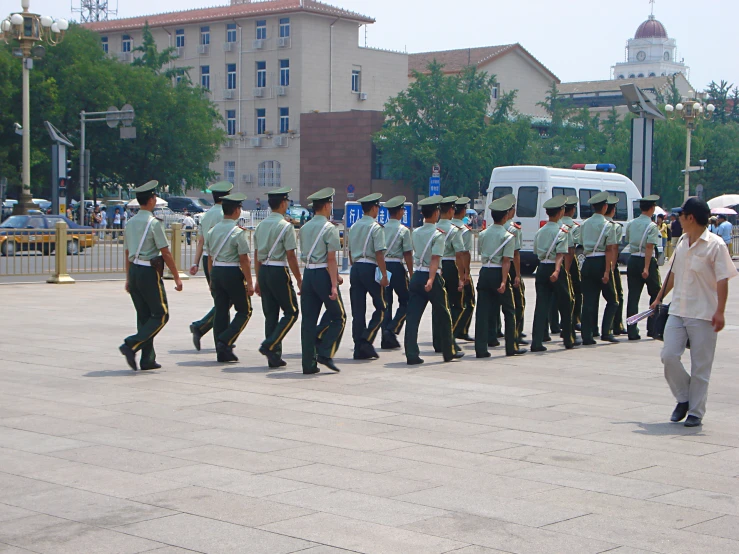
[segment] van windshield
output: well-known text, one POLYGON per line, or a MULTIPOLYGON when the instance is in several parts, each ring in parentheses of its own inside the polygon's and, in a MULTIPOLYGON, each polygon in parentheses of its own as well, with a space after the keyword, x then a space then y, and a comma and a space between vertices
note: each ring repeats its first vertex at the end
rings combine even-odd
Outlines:
POLYGON ((517 209, 516 215, 519 217, 536 217, 537 213, 539 190, 537 186, 527 186, 518 188, 517 209))

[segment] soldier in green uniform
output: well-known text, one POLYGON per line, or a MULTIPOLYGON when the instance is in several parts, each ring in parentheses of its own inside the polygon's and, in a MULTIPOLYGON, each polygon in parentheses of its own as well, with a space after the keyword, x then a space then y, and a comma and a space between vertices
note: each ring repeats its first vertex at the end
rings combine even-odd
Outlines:
MULTIPOLYGON (((577 196, 567 196, 565 206, 565 215, 561 218, 560 224, 568 228, 568 252, 565 256, 564 265, 563 265, 567 278, 571 296, 573 300, 572 304, 573 308, 572 316, 573 328, 573 340, 575 340, 574 333, 576 324, 579 323, 580 315, 579 315, 582 308, 582 299, 579 267, 575 258, 576 247, 579 239, 579 225, 573 220, 579 201, 577 196)), ((552 331, 561 333, 559 314, 559 309, 555 298, 550 308, 550 327, 552 331)))
POLYGON ((616 291, 616 295, 618 306, 614 317, 612 334, 616 336, 626 333, 623 323, 623 318, 624 298, 621 274, 618 265, 619 247, 623 234, 623 226, 621 223, 614 221, 616 211, 618 202, 618 197, 614 195, 610 195, 607 201, 608 207, 605 215, 606 219, 614 225, 616 236, 616 244, 611 247, 613 250, 613 260, 615 260, 612 267, 612 280, 616 291))
POLYGON ((549 222, 539 229, 535 236, 533 249, 539 260, 536 276, 536 304, 532 337, 532 352, 542 352, 547 350, 543 343, 546 334, 552 295, 556 297, 558 306, 562 319, 561 325, 565 348, 570 349, 576 346, 572 329, 572 301, 566 272, 562 271, 565 256, 568 251, 568 229, 559 222, 564 214, 566 196, 558 196, 546 201, 543 205, 549 217, 549 222))
MULTIPOLYGON (((627 268, 628 297, 627 310, 627 317, 637 314, 639 301, 645 283, 650 299, 650 305, 654 302, 661 288, 661 282, 655 252, 661 241, 661 236, 657 225, 652 220, 656 205, 660 198, 656 195, 650 195, 640 200, 641 215, 630 222, 626 228, 626 239, 629 244, 631 253, 627 268)), ((639 330, 637 324, 628 326, 628 340, 640 340, 639 330)), ((648 337, 652 335, 653 318, 647 318, 647 329, 648 337)))
POLYGON ((405 196, 396 196, 383 204, 388 211, 389 218, 384 227, 386 245, 385 258, 386 267, 390 277, 389 288, 386 292, 386 301, 387 307, 382 326, 381 349, 388 349, 400 348, 397 338, 401 331, 406 318, 409 295, 409 278, 413 273, 413 249, 410 230, 401 223, 404 213, 405 196), (393 291, 398 296, 398 308, 393 317, 393 291))
MULTIPOLYGON (((512 205, 509 211, 506 226, 507 231, 515 236, 514 256, 510 274, 515 305, 517 335, 517 345, 528 344, 528 341, 524 340, 524 314, 526 302, 525 301, 525 286, 521 271, 520 258, 520 251, 522 247, 522 239, 523 233, 520 225, 514 222, 516 210, 516 199, 515 195, 511 194, 503 198, 509 199, 512 205)), ((497 331, 500 331, 500 324, 498 324, 497 331)), ((500 320, 500 314, 498 314, 498 323, 500 320)))
POLYGON ((325 188, 307 197, 312 202, 315 216, 301 228, 301 257, 305 264, 301 294, 301 307, 302 315, 301 328, 302 366, 304 374, 319 373, 318 363, 338 372, 339 368, 334 364, 333 357, 340 344, 346 322, 346 315, 339 288, 342 281, 338 272, 337 253, 341 248, 339 230, 328 220, 331 216, 335 189, 325 188), (327 311, 319 327, 317 326, 319 314, 323 305, 327 311))
POLYGON ((509 216, 512 200, 508 198, 500 198, 489 205, 494 224, 480 233, 478 244, 482 265, 477 285, 479 302, 476 318, 476 330, 475 349, 477 358, 491 357, 488 348, 488 340, 493 313, 499 314, 502 306, 505 323, 506 356, 522 355, 527 350, 518 348, 514 298, 510 278, 510 267, 515 251, 515 236, 506 230, 504 226, 509 216))
POLYGON ((418 330, 423 313, 428 302, 432 303, 432 333, 434 338, 438 338, 445 363, 464 356, 457 346, 453 336, 451 316, 444 279, 438 270, 446 247, 444 233, 438 229, 436 223, 439 219, 441 196, 433 196, 422 200, 417 204, 424 218, 424 225, 415 230, 412 236, 414 255, 414 272, 410 282, 410 293, 405 334, 405 352, 408 365, 416 365, 425 362, 419 357, 418 330))
MULTIPOLYGON (((207 251, 205 247, 205 239, 209 231, 218 223, 223 220, 223 212, 221 204, 222 198, 230 193, 234 185, 228 181, 222 181, 211 186, 210 189, 213 197, 214 205, 205 213, 201 219, 194 263, 189 271, 190 275, 196 276, 201 258, 206 280, 210 286, 210 274, 207 251)), ((194 346, 199 352, 201 349, 201 338, 212 329, 215 309, 212 309, 201 319, 192 323, 190 329, 194 346)))
POLYGON ((153 342, 156 335, 162 330, 169 318, 168 305, 159 267, 163 268, 159 261, 163 260, 174 277, 176 290, 181 291, 183 287, 161 222, 153 216, 156 200, 157 181, 151 181, 133 190, 141 208, 138 213, 128 221, 125 229, 124 244, 126 259, 126 280, 125 289, 130 295, 137 313, 137 332, 125 339, 119 350, 125 356, 129 366, 136 372, 136 352, 141 351, 140 370, 157 369, 161 367, 157 362, 153 342))
POLYGON ((613 249, 609 248, 616 244, 616 235, 614 226, 604 217, 607 207, 608 192, 601 192, 591 197, 589 202, 592 207, 593 215, 580 226, 583 249, 586 257, 582 269, 583 310, 582 315, 582 340, 585 345, 595 344, 593 337, 597 322, 599 297, 602 292, 607 302, 603 318, 602 339, 607 342, 618 342, 610 332, 617 306, 617 300, 611 277, 611 269, 613 265, 613 249))
POLYGON ((383 228, 376 220, 379 213, 381 193, 374 193, 359 199, 364 215, 350 228, 349 239, 350 258, 352 262, 350 273, 350 300, 352 308, 352 336, 354 344, 354 359, 359 360, 378 358, 379 356, 373 346, 374 340, 382 324, 386 308, 384 289, 389 283, 384 257, 386 246, 383 228), (368 325, 366 319, 366 298, 368 293, 372 298, 374 310, 368 325), (378 269, 380 278, 376 280, 378 269))
POLYGON ((459 197, 455 203, 455 212, 452 220, 452 224, 458 227, 464 247, 463 256, 462 256, 465 267, 464 271, 466 278, 463 288, 461 301, 462 309, 461 318, 455 328, 455 338, 467 341, 474 341, 469 332, 476 303, 475 300, 475 291, 470 272, 471 266, 471 252, 473 245, 473 234, 463 220, 465 216, 471 199, 467 197, 459 197))
POLYGON ((255 269, 257 277, 256 294, 262 298, 262 307, 265 317, 265 339, 258 351, 266 357, 270 368, 282 367, 287 364, 282 359, 282 341, 296 322, 299 314, 297 298, 288 269, 288 266, 297 281, 298 291, 303 284, 296 254, 296 234, 293 224, 286 220, 285 216, 289 207, 289 193, 293 189, 286 187, 267 192, 271 214, 257 226, 255 233, 255 269), (283 313, 283 317, 279 319, 280 309, 283 313))
MULTIPOLYGON (((460 322, 463 311, 462 302, 464 286, 467 277, 465 273, 466 266, 464 260, 465 248, 460 228, 452 223, 455 209, 455 204, 458 199, 455 195, 442 198, 440 206, 440 218, 437 224, 437 228, 444 236, 444 253, 441 259, 441 272, 445 286, 450 311, 452 318, 452 328, 454 334, 460 322)), ((435 334, 433 340, 434 349, 437 353, 442 351, 439 339, 435 334)))
POLYGON ((241 205, 247 196, 237 193, 222 197, 223 220, 210 230, 205 240, 205 246, 209 254, 209 266, 211 274, 211 293, 214 300, 215 312, 213 326, 218 361, 230 363, 239 361, 233 350, 236 341, 248 322, 252 314, 251 297, 254 293, 254 286, 251 272, 249 239, 246 231, 236 225, 241 215, 241 205), (230 309, 232 305, 236 311, 233 320, 230 320, 230 309))

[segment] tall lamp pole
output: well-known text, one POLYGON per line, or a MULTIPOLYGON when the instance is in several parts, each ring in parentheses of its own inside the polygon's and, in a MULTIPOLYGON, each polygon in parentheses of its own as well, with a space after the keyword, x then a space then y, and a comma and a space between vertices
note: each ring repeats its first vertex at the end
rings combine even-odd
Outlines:
POLYGON ((18 47, 13 49, 13 55, 22 59, 22 193, 18 203, 14 207, 14 214, 23 214, 35 207, 32 201, 31 187, 30 154, 30 82, 29 73, 33 66, 33 58, 42 58, 45 54, 45 47, 35 44, 42 41, 53 46, 62 41, 69 24, 65 19, 54 20, 48 16, 42 16, 29 12, 30 0, 21 0, 21 6, 24 12, 12 14, 0 22, 0 36, 7 44, 18 43, 18 47))
POLYGON ((712 104, 705 105, 700 101, 693 97, 693 91, 689 91, 688 98, 674 106, 670 104, 665 105, 665 109, 668 119, 675 120, 678 116, 686 122, 687 134, 684 191, 684 201, 690 197, 690 173, 693 169, 690 164, 692 132, 700 120, 711 120, 716 107, 712 104))

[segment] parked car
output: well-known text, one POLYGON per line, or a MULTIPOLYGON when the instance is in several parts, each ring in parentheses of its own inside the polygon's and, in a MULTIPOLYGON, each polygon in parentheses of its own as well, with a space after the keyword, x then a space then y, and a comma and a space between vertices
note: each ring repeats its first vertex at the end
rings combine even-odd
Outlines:
POLYGON ((301 217, 304 213, 305 217, 305 221, 307 221, 310 215, 310 211, 297 203, 289 208, 286 215, 293 224, 295 226, 299 228, 300 224, 301 217))
POLYGON ((92 247, 96 241, 93 229, 89 227, 81 226, 62 215, 46 215, 40 214, 20 215, 11 216, 0 225, 0 253, 4 256, 11 256, 18 252, 24 251, 39 250, 46 254, 50 254, 55 248, 56 234, 54 230, 57 221, 64 221, 68 228, 67 253, 71 255, 79 254, 86 248, 92 247))
POLYGON ((202 213, 206 211, 206 208, 197 199, 189 197, 179 196, 169 196, 166 200, 168 203, 168 207, 174 212, 183 212, 186 210, 192 214, 202 213))

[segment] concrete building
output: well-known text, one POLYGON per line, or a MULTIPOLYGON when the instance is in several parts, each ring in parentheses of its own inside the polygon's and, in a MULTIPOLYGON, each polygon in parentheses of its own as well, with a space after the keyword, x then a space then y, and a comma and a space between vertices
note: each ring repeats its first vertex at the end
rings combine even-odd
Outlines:
POLYGON ((444 72, 448 74, 459 74, 465 67, 474 66, 480 71, 496 76, 496 82, 491 92, 491 109, 494 109, 498 98, 504 94, 513 90, 518 90, 514 109, 523 114, 538 117, 546 116, 546 112, 537 104, 544 100, 552 82, 560 83, 560 79, 518 43, 514 44, 412 54, 409 57, 409 78, 413 81, 413 70, 426 74, 428 64, 434 60, 444 65, 444 72))
POLYGON ((408 58, 406 54, 359 47, 359 27, 375 22, 372 18, 313 0, 275 0, 256 2, 232 0, 232 5, 89 23, 86 27, 100 34, 104 50, 125 64, 139 54, 131 51, 142 42, 142 30, 147 21, 160 50, 169 47, 177 48, 178 57, 173 67, 191 67, 190 76, 195 85, 207 90, 223 116, 229 139, 211 168, 224 179, 234 182, 237 190, 248 195, 250 207, 259 197, 264 201, 269 188, 292 186, 295 197, 308 195, 301 188, 301 114, 381 110, 388 99, 408 86, 408 58))

